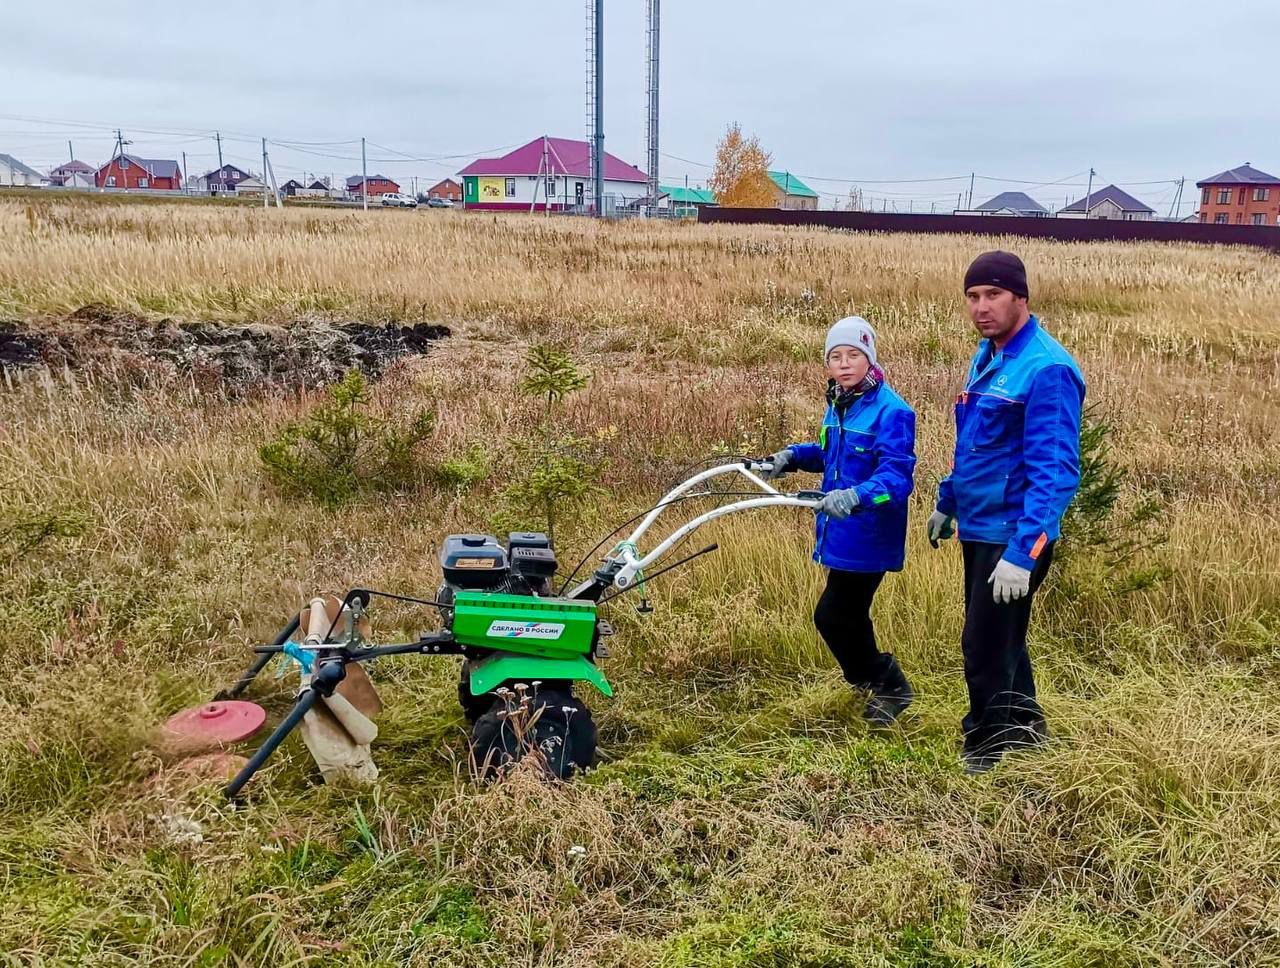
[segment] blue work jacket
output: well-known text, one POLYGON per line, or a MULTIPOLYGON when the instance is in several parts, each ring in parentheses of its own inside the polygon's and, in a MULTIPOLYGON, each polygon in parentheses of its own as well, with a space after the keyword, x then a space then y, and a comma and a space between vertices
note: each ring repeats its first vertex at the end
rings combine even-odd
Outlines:
POLYGON ((952 473, 940 483, 937 510, 956 516, 958 536, 963 540, 1007 544, 1003 559, 1030 570, 1045 546, 1059 537, 1060 522, 1080 483, 1079 443, 1085 382, 1073 357, 1032 317, 1001 351, 983 339, 972 362, 965 387, 955 403, 956 441, 952 473))
POLYGON ((846 520, 833 519, 823 512, 817 513, 814 559, 831 569, 860 572, 900 571, 904 564, 908 498, 913 488, 915 429, 915 411, 889 386, 881 384, 839 411, 830 403, 823 418, 820 442, 790 445, 796 468, 823 475, 822 491, 854 488, 860 500, 856 509, 846 520))

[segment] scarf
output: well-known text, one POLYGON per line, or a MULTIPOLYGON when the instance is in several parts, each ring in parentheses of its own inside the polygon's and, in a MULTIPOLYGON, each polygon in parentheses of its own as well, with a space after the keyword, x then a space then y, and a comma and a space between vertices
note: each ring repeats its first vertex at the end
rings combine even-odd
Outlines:
POLYGON ((827 401, 839 411, 843 411, 855 401, 871 391, 884 382, 885 378, 883 371, 878 367, 873 365, 869 368, 868 372, 860 382, 847 390, 843 390, 834 380, 829 379, 826 395, 827 401))

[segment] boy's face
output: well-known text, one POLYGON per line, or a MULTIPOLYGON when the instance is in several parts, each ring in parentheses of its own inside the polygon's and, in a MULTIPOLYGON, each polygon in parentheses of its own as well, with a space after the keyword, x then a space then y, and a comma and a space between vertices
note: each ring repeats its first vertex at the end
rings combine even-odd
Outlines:
POLYGON ((828 376, 836 382, 842 390, 847 390, 857 385, 867 374, 870 368, 869 358, 860 350, 852 346, 842 345, 833 348, 827 357, 826 366, 828 376))

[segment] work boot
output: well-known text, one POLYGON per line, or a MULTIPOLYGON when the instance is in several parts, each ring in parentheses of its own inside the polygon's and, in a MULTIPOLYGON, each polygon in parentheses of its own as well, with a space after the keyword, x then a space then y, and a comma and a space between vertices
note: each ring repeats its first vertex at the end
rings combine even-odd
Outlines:
POLYGON ((975 776, 987 773, 998 764, 1001 757, 1001 752, 982 752, 965 750, 959 755, 965 775, 975 776))
POLYGON ((906 708, 913 702, 914 692, 894 655, 885 655, 882 661, 882 670, 877 680, 873 683, 867 684, 871 694, 864 709, 863 718, 873 727, 886 728, 892 725, 906 708))

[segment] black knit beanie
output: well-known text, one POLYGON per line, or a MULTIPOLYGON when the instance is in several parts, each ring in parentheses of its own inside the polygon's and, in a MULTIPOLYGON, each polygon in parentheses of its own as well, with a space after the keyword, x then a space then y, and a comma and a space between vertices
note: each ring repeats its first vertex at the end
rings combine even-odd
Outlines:
POLYGON ((984 253, 978 256, 970 266, 965 275, 964 284, 965 291, 974 286, 992 286, 1007 290, 1017 296, 1025 298, 1029 296, 1025 267, 1019 257, 1011 253, 997 250, 984 253))

